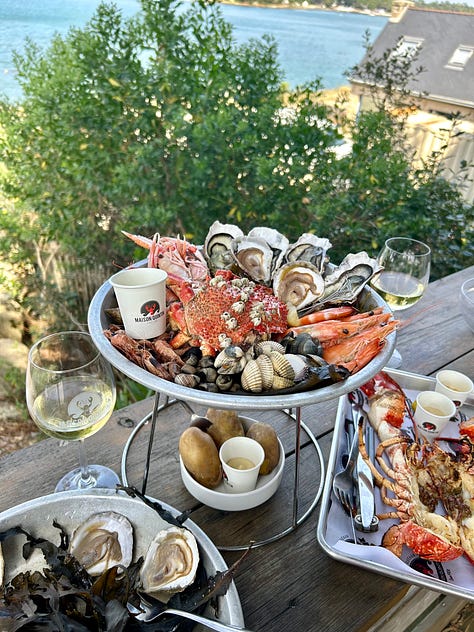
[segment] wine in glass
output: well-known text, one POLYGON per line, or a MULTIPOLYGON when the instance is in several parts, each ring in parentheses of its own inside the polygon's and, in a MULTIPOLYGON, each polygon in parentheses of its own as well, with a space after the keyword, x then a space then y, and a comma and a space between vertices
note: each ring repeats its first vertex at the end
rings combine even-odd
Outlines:
POLYGON ((393 311, 403 310, 412 306, 420 300, 428 284, 430 271, 430 248, 424 243, 414 239, 403 237, 395 237, 387 239, 377 258, 383 270, 372 278, 371 286, 386 302, 393 311))
POLYGON ((68 473, 58 483, 54 491, 61 491, 96 487, 114 488, 120 480, 116 473, 110 469, 100 465, 88 465, 84 445, 84 439, 100 430, 112 415, 116 399, 115 381, 111 367, 95 347, 90 334, 80 331, 68 331, 49 335, 39 340, 29 351, 26 381, 26 396, 28 409, 32 418, 38 427, 47 435, 64 440, 78 441, 80 452, 80 467, 68 473))
MULTIPOLYGON (((377 260, 383 268, 381 272, 374 276, 370 283, 372 287, 386 302, 392 311, 399 311, 413 306, 420 300, 429 282, 431 251, 429 247, 421 241, 404 237, 394 237, 386 240, 384 245, 378 255, 377 260)), ((386 366, 397 369, 402 363, 402 358, 400 353, 396 348, 386 366)))

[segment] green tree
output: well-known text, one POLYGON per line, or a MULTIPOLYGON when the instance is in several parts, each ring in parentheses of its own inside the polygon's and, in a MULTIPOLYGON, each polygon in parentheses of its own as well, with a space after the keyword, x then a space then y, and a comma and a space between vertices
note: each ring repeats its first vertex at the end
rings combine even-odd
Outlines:
MULTIPOLYGON (((121 235, 122 230, 145 234, 180 234, 200 244, 213 220, 236 222, 245 230, 257 224, 276 227, 293 240, 309 229, 332 240, 331 259, 337 264, 347 252, 365 248, 374 255, 386 235, 404 232, 436 241, 434 271, 443 275, 472 261, 472 206, 463 205, 459 191, 439 178, 439 160, 414 170, 403 140, 403 126, 384 105, 353 122, 319 102, 320 84, 317 79, 289 94, 285 92, 274 39, 267 37, 238 46, 218 6, 203 0, 185 4, 175 0, 141 0, 141 13, 126 21, 114 5, 101 4, 91 21, 83 29, 71 29, 66 37, 57 36, 46 51, 31 42, 14 58, 25 98, 19 103, 0 101, 0 150, 5 169, 1 178, 3 192, 16 211, 0 214, 2 257, 15 265, 23 292, 22 303, 51 320, 85 319, 77 299, 86 271, 96 272, 96 286, 113 271, 114 264, 122 266, 145 255, 121 235), (333 150, 343 131, 353 137, 353 152, 338 161, 333 150), (435 230, 449 237, 449 247, 441 244, 435 230)), ((387 62, 371 60, 370 72, 377 78, 387 62)))

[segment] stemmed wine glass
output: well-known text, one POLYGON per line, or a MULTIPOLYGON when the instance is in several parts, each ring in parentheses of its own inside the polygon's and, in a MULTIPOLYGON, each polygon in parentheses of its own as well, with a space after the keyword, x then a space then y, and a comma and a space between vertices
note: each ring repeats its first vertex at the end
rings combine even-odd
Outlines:
MULTIPOLYGON (((378 255, 377 260, 383 268, 381 272, 374 276, 370 283, 372 287, 386 302, 392 311, 400 311, 413 306, 420 300, 429 282, 431 255, 431 250, 424 242, 405 237, 394 237, 386 240, 384 245, 378 255)), ((394 368, 401 365, 401 355, 395 350, 389 363, 394 368)))
POLYGON ((80 331, 68 331, 51 334, 41 339, 29 350, 26 380, 26 397, 28 409, 33 420, 42 431, 50 436, 69 441, 77 440, 80 450, 80 467, 63 476, 56 486, 55 491, 62 491, 95 487, 114 488, 120 480, 116 473, 110 469, 100 465, 88 465, 84 445, 84 439, 100 430, 112 415, 116 399, 115 381, 111 367, 95 347, 90 334, 80 331))

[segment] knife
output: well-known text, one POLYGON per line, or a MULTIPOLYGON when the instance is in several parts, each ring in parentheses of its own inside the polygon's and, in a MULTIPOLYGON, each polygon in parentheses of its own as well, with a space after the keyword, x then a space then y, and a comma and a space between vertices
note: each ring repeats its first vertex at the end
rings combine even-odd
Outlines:
MULTIPOLYGON (((357 460, 356 477, 358 492, 358 513, 355 518, 355 525, 358 530, 366 532, 376 531, 378 529, 379 521, 375 514, 374 480, 370 468, 359 452, 357 460)), ((366 420, 364 415, 360 413, 359 424, 364 424, 367 450, 368 454, 371 454, 370 443, 374 441, 373 430, 366 420)))

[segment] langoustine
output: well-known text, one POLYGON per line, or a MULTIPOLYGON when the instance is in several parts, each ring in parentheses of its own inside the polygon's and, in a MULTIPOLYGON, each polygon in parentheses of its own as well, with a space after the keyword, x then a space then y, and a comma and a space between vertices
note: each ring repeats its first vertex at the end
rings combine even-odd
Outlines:
POLYGON ((420 557, 434 561, 444 562, 452 560, 464 554, 472 561, 474 560, 474 485, 473 446, 468 436, 474 425, 474 420, 460 429, 463 448, 461 458, 450 452, 442 450, 438 442, 430 444, 425 441, 412 440, 402 429, 405 415, 410 416, 410 408, 402 389, 387 373, 381 372, 361 388, 369 400, 368 419, 378 434, 380 442, 376 455, 376 460, 381 472, 368 459, 360 428, 359 443, 361 453, 370 467, 377 483, 380 487, 382 501, 393 510, 378 515, 379 519, 398 518, 399 524, 391 526, 383 536, 382 545, 400 557, 404 544, 420 557), (436 510, 439 500, 444 508, 444 515, 436 510), (390 466, 384 458, 384 453, 388 458, 390 466))

